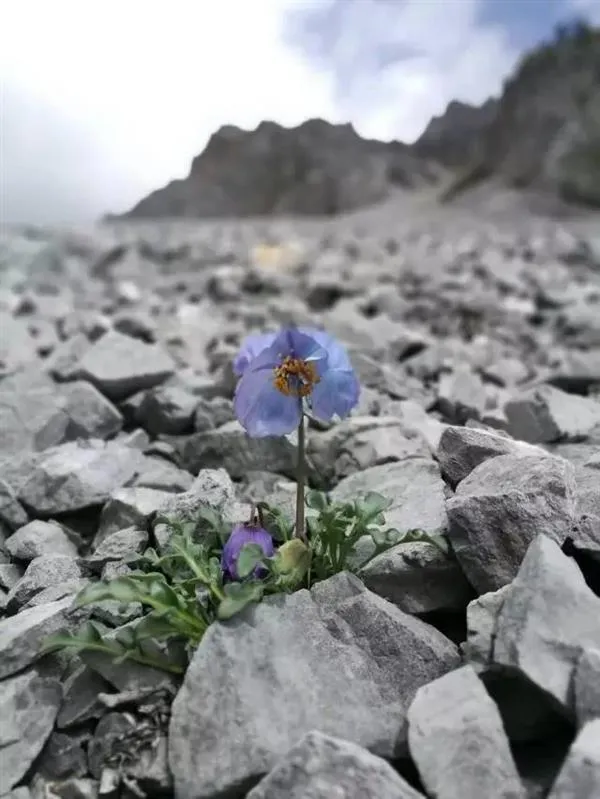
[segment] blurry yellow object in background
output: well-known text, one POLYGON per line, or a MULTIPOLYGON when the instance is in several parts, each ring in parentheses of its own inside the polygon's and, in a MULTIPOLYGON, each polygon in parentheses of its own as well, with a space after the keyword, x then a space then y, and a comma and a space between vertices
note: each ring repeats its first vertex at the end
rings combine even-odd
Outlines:
POLYGON ((269 244, 263 243, 258 245, 252 249, 251 258, 252 265, 259 268, 272 268, 285 269, 292 268, 299 263, 302 253, 300 246, 297 243, 291 242, 283 244, 269 244))

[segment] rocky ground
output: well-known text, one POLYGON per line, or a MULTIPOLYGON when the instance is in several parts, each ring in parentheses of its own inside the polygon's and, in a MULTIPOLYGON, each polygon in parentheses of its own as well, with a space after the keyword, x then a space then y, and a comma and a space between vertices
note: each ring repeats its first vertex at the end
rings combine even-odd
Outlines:
POLYGON ((36 230, 6 232, 0 252, 0 796, 4 799, 81 799, 143 797, 194 799, 588 799, 600 796, 600 587, 560 547, 569 535, 590 559, 600 548, 600 249, 570 224, 505 213, 495 218, 462 211, 428 212, 398 204, 337 220, 143 224, 56 233, 36 230), (323 325, 347 344, 364 390, 354 417, 332 428, 309 431, 310 475, 340 498, 375 489, 394 500, 388 519, 395 527, 448 534, 454 554, 445 557, 428 543, 412 543, 381 555, 358 579, 345 573, 299 594, 264 601, 243 619, 211 627, 182 680, 132 663, 115 664, 96 654, 39 657, 40 642, 61 628, 74 629, 89 615, 109 630, 135 624, 141 609, 106 602, 74 612, 72 596, 90 580, 126 573, 132 558, 154 540, 156 511, 189 512, 209 501, 233 521, 245 519, 250 497, 292 508, 294 444, 286 440, 249 440, 233 418, 231 360, 244 333, 291 322, 323 325))

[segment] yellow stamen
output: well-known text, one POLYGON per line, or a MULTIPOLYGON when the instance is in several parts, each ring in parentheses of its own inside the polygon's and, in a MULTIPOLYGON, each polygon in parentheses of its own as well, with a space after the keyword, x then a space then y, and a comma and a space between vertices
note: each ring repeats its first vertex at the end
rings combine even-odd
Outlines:
POLYGON ((304 397, 310 394, 314 385, 320 381, 320 378, 313 363, 287 356, 279 367, 274 368, 274 376, 273 385, 282 393, 288 396, 295 396, 304 397))

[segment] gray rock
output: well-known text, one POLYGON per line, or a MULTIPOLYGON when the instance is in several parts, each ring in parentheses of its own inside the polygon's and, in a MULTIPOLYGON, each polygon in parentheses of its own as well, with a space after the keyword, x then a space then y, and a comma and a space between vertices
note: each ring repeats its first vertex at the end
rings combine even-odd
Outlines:
MULTIPOLYGON (((201 469, 189 490, 183 493, 166 497, 158 510, 158 515, 167 518, 174 518, 184 521, 196 520, 199 509, 203 504, 219 511, 226 518, 234 519, 236 513, 243 512, 237 500, 236 489, 229 475, 225 469, 201 469)), ((158 530, 160 524, 155 526, 155 534, 160 537, 158 530)))
POLYGON ((452 554, 445 555, 435 546, 426 542, 413 542, 397 545, 369 561, 361 570, 359 575, 369 589, 391 602, 405 612, 417 615, 437 610, 464 609, 472 596, 472 589, 452 554))
POLYGON ((171 492, 162 491, 150 488, 134 487, 130 488, 120 488, 114 491, 102 510, 98 530, 94 540, 94 546, 98 546, 108 537, 126 528, 133 527, 146 528, 150 518, 162 505, 171 496, 171 492))
POLYGON ((426 789, 440 799, 455 799, 485 797, 491 799, 525 799, 525 792, 518 774, 503 727, 500 713, 471 666, 463 666, 419 688, 408 712, 409 729, 408 736, 411 753, 426 789))
POLYGON ((383 760, 354 743, 327 735, 317 731, 308 733, 288 752, 268 775, 247 795, 247 799, 333 799, 336 795, 347 799, 422 799, 422 794, 416 791, 383 760))
POLYGON ((200 397, 198 403, 194 417, 194 428, 196 432, 204 432, 208 430, 215 429, 235 420, 235 416, 232 401, 223 397, 216 397, 209 399, 200 397))
POLYGON ((428 444, 432 452, 436 452, 439 446, 441 436, 447 425, 432 415, 427 413, 421 405, 414 401, 410 400, 389 400, 384 405, 386 414, 399 418, 408 428, 412 429, 421 434, 428 444))
POLYGON ((147 746, 137 753, 135 758, 130 758, 135 761, 127 766, 127 776, 135 781, 146 794, 152 796, 172 793, 172 778, 168 763, 168 738, 164 735, 156 735, 151 746, 147 746))
POLYGON ((463 653, 467 661, 478 671, 492 664, 494 642, 498 617, 505 598, 512 589, 512 582, 495 591, 486 593, 471 601, 467 608, 467 638, 462 647, 463 653))
POLYGON ((413 456, 430 457, 430 451, 426 441, 418 432, 393 417, 353 417, 337 425, 327 432, 309 439, 308 452, 316 470, 328 482, 338 482, 343 478, 371 467, 401 460, 413 456))
POLYGON ((148 545, 148 534, 146 530, 131 526, 107 535, 98 545, 94 547, 93 551, 86 559, 87 564, 94 568, 101 568, 112 561, 125 563, 131 560, 136 560, 148 545))
POLYGON ((110 761, 114 759, 120 742, 132 737, 134 732, 135 718, 128 714, 112 712, 105 715, 100 721, 88 746, 89 770, 93 777, 100 778, 105 767, 110 766, 110 761))
POLYGON ((67 431, 69 420, 64 399, 45 388, 30 391, 25 394, 3 390, 0 383, 0 452, 5 456, 25 450, 40 451, 64 442, 67 438, 67 431))
POLYGON ((418 687, 459 665, 458 653, 453 644, 434 628, 408 615, 366 590, 357 579, 342 573, 308 591, 268 599, 231 623, 211 625, 195 654, 173 705, 170 727, 170 761, 177 795, 183 799, 207 797, 242 791, 272 769, 301 736, 315 729, 334 737, 351 734, 351 741, 378 755, 391 758, 403 751, 406 744, 404 722, 407 705, 418 687), (304 710, 298 714, 298 701, 304 710))
POLYGON ((98 700, 98 693, 110 693, 111 687, 102 677, 86 665, 79 665, 67 678, 63 684, 63 700, 55 723, 58 729, 66 729, 100 717, 106 710, 98 700))
POLYGON ((91 438, 108 439, 115 435, 121 430, 123 423, 123 417, 116 407, 97 390, 91 383, 83 381, 77 381, 61 386, 61 394, 65 397, 66 411, 69 417, 69 423, 67 434, 70 441, 79 438, 91 438))
POLYGON ((518 359, 513 357, 508 357, 500 359, 484 368, 484 375, 488 378, 497 382, 503 386, 512 386, 517 385, 527 380, 530 376, 529 368, 518 359))
POLYGON ((26 325, 21 319, 16 319, 10 314, 0 310, 0 329, 4 332, 0 344, 0 375, 12 373, 22 366, 37 361, 37 354, 35 340, 30 334, 26 325))
POLYGON ((35 669, 3 681, 0 696, 0 717, 2 721, 0 728, 0 794, 10 791, 25 775, 40 752, 51 733, 62 699, 62 687, 56 678, 40 676, 35 669))
POLYGON ((22 568, 15 564, 7 563, 0 563, 0 587, 8 590, 12 589, 14 585, 16 585, 22 576, 22 568))
POLYGON ((272 472, 248 472, 246 480, 239 489, 240 499, 251 506, 258 502, 264 501, 278 508, 291 523, 295 519, 296 496, 296 483, 272 472))
POLYGON ((84 354, 91 346, 90 339, 83 333, 77 333, 62 342, 57 346, 46 360, 46 366, 48 373, 59 380, 67 380, 71 378, 78 362, 84 354))
POLYGON ((106 439, 117 433, 122 427, 123 419, 118 410, 89 383, 81 381, 58 386, 48 385, 24 391, 3 389, 0 383, 0 451, 5 455, 25 450, 42 451, 56 445, 81 438, 93 438, 106 439))
POLYGON ((600 649, 584 649, 576 665, 573 681, 577 722, 580 727, 592 719, 600 718, 600 649))
POLYGON ((418 528, 430 533, 438 534, 446 532, 448 523, 445 506, 444 487, 437 464, 429 459, 414 457, 393 463, 372 467, 345 478, 331 492, 332 499, 336 501, 348 501, 372 491, 379 493, 392 500, 391 506, 385 513, 386 523, 402 532, 418 528))
MULTIPOLYGON (((0 521, 4 524, 11 530, 15 530, 27 524, 29 518, 25 510, 19 503, 14 489, 4 480, 0 479, 0 521)), ((6 462, 1 465, 4 470, 6 467, 6 462)))
POLYGON ((25 609, 57 601, 70 596, 74 601, 77 594, 90 583, 90 579, 83 577, 64 580, 53 584, 35 593, 23 604, 22 608, 25 609))
POLYGON ((2 795, 2 799, 31 799, 31 794, 29 788, 25 787, 20 787, 8 792, 8 793, 2 795))
POLYGON ((157 345, 148 344, 115 331, 111 331, 102 336, 94 345, 84 352, 73 371, 73 376, 88 381, 94 385, 109 399, 119 400, 144 389, 149 389, 163 382, 175 372, 175 365, 169 355, 157 345))
POLYGON ((529 456, 500 455, 480 464, 459 484, 455 496, 446 501, 449 523, 449 537, 456 556, 465 574, 479 594, 500 588, 515 577, 529 545, 541 531, 560 543, 569 535, 574 520, 575 476, 573 466, 566 461, 553 458, 529 456))
POLYGON ((117 331, 131 337, 139 339, 146 342, 152 342, 155 338, 155 332, 156 326, 151 316, 140 309, 135 310, 129 309, 113 315, 113 328, 117 331))
POLYGON ((61 600, 23 610, 16 615, 0 620, 0 679, 23 670, 39 658, 41 646, 47 637, 60 631, 78 626, 85 617, 86 610, 72 611, 72 597, 70 596, 61 600))
POLYGON ((14 559, 27 562, 44 555, 61 555, 71 557, 77 557, 77 548, 64 531, 57 523, 34 520, 14 532, 5 543, 5 548, 14 559))
POLYGON ((250 438, 238 422, 232 421, 215 430, 195 434, 184 439, 181 452, 183 464, 194 475, 201 469, 214 469, 223 467, 233 479, 242 479, 248 471, 263 470, 275 472, 291 477, 296 472, 297 448, 287 438, 250 438))
POLYGON ((37 515, 44 517, 80 510, 105 503, 113 492, 132 479, 142 460, 141 453, 132 448, 111 442, 107 443, 93 440, 88 442, 82 441, 68 443, 46 451, 38 461, 34 470, 20 488, 19 499, 37 515))
POLYGON ((136 421, 145 429, 153 435, 164 434, 177 435, 191 432, 194 415, 198 404, 198 398, 181 387, 174 385, 160 386, 145 393, 136 412, 136 421))
POLYGON ((53 732, 47 742, 36 766, 37 775, 50 780, 59 780, 66 777, 84 777, 87 773, 87 757, 83 742, 80 738, 61 732, 53 732))
POLYGON ((486 403, 486 395, 483 380, 469 367, 462 366, 456 368, 453 372, 442 376, 438 389, 438 406, 443 415, 449 420, 457 424, 463 423, 470 419, 479 419, 484 411, 486 403))
POLYGON ((481 463, 499 455, 513 455, 519 457, 536 455, 540 457, 549 455, 540 447, 536 447, 521 441, 516 441, 503 435, 469 427, 449 426, 442 433, 436 455, 444 475, 453 485, 460 483, 481 463))
POLYGON ((600 794, 600 719, 596 719, 587 723, 581 730, 573 743, 565 761, 549 794, 547 799, 594 799, 600 794))
POLYGON ((74 580, 82 577, 81 568, 77 560, 70 556, 60 555, 43 555, 33 559, 29 564, 23 576, 11 589, 8 596, 8 605, 17 608, 26 604, 39 592, 51 586, 70 580, 74 580))
POLYGON ((6 610, 8 602, 8 594, 4 589, 0 588, 0 617, 4 614, 6 610))
POLYGON ((517 576, 505 597, 497 619, 493 657, 495 663, 518 671, 552 697, 574 716, 572 682, 577 663, 584 649, 600 647, 600 601, 586 584, 575 562, 562 553, 558 544, 545 535, 539 535, 530 545, 517 576))
POLYGON ((163 458, 155 457, 146 457, 144 466, 134 481, 134 487, 146 488, 175 493, 184 492, 188 490, 193 483, 194 479, 190 473, 176 466, 163 458))
POLYGON ((507 429, 515 438, 534 443, 548 443, 563 439, 582 439, 600 423, 600 402, 588 398, 566 393, 552 386, 540 386, 514 398, 505 405, 504 411, 508 421, 507 429))

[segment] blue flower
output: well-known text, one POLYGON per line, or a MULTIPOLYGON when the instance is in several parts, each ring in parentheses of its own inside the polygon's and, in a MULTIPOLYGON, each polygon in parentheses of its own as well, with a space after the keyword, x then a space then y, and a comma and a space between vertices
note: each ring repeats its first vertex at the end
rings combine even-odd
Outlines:
MULTIPOLYGON (((274 553, 274 545, 272 537, 268 532, 261 528, 246 524, 240 524, 234 528, 222 550, 221 568, 226 576, 234 580, 238 579, 237 568, 237 562, 242 548, 248 544, 259 544, 266 557, 271 557, 274 553)), ((265 571, 263 567, 257 566, 252 576, 261 576, 265 571)))
POLYGON ((335 416, 345 418, 358 402, 360 387, 345 349, 327 332, 305 328, 289 328, 278 332, 247 336, 234 362, 234 371, 240 377, 235 394, 234 403, 236 415, 248 434, 254 437, 287 435, 298 427, 303 413, 303 401, 306 401, 312 415, 323 421, 330 421, 335 416))

